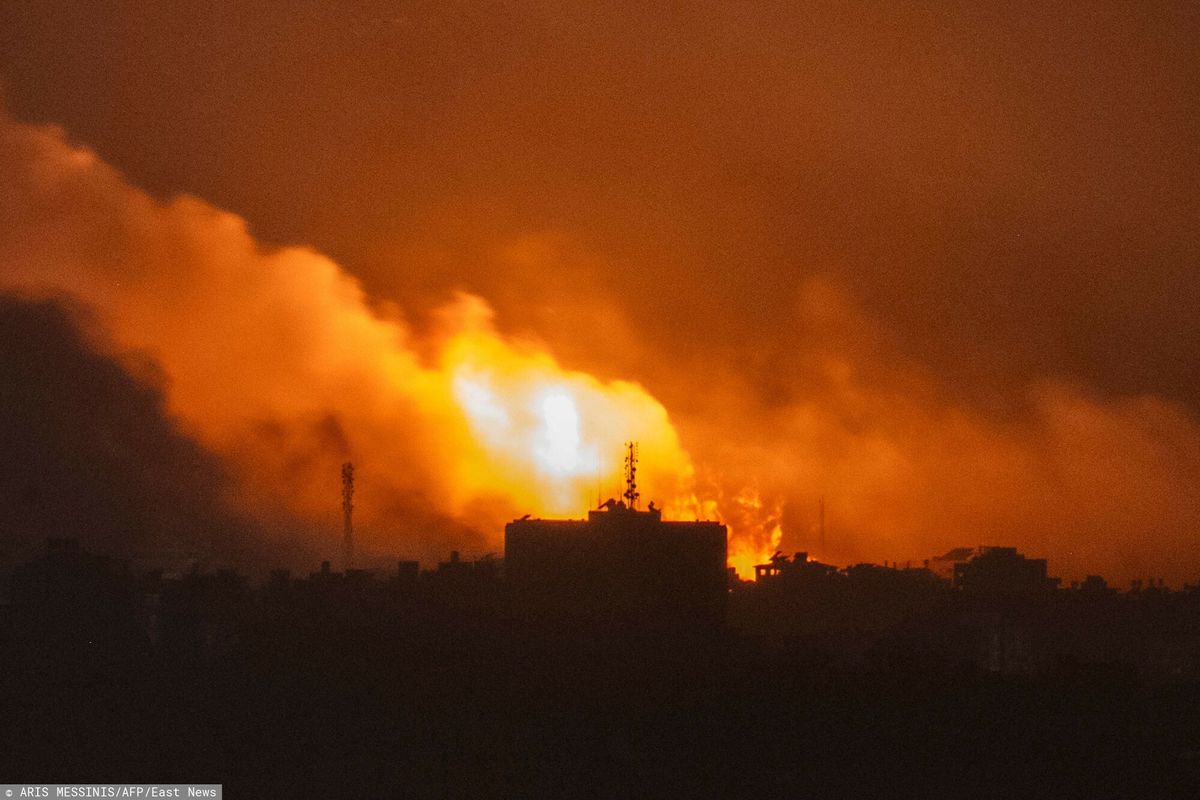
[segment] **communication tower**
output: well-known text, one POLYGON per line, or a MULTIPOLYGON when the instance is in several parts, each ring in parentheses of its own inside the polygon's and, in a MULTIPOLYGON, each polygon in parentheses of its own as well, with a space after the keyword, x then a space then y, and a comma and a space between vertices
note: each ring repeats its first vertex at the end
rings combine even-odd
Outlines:
POLYGON ((825 532, 825 499, 821 495, 819 505, 819 542, 821 557, 827 559, 825 532))
POLYGON ((636 509, 638 501, 640 495, 637 490, 636 478, 637 460, 637 443, 630 441, 626 443, 627 453, 625 460, 625 476, 627 488, 623 495, 630 509, 636 509))
POLYGON ((354 551, 352 515, 353 508, 354 476, 354 465, 350 462, 345 462, 342 467, 342 494, 344 518, 343 559, 345 570, 349 570, 353 567, 354 551))

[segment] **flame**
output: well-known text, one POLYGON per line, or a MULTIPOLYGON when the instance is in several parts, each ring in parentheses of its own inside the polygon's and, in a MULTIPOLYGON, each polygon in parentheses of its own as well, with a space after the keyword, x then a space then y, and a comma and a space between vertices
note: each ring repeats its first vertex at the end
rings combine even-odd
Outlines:
POLYGON ((634 439, 640 444, 639 483, 643 497, 655 500, 670 520, 724 519, 730 528, 729 562, 741 577, 752 577, 754 565, 766 561, 782 540, 782 500, 766 500, 755 486, 746 486, 727 496, 719 486, 697 487, 696 470, 662 404, 636 383, 621 381, 604 383, 585 373, 565 370, 541 347, 504 340, 493 327, 490 309, 478 298, 463 296, 458 301, 471 309, 444 315, 463 326, 452 333, 441 360, 441 369, 452 385, 452 394, 464 418, 474 450, 461 454, 459 508, 466 508, 470 498, 500 489, 524 510, 546 516, 576 515, 596 501, 598 487, 604 496, 619 496, 623 475, 623 440, 634 439))
MULTIPOLYGON (((449 547, 495 549, 506 514, 579 515, 600 495, 620 496, 622 441, 641 441, 640 489, 671 517, 717 519, 731 526, 730 561, 743 575, 795 533, 797 548, 810 544, 816 525, 814 487, 838 487, 838 546, 817 555, 840 560, 919 557, 984 538, 1052 558, 1052 569, 1129 580, 1155 571, 1177 582, 1194 580, 1200 512, 1200 422, 1193 407, 1158 395, 1113 396, 1051 376, 1034 384, 1010 384, 1002 402, 1026 407, 1013 422, 964 401, 931 365, 920 364, 846 288, 816 274, 805 281, 791 307, 795 324, 764 361, 748 351, 731 366, 707 359, 704 391, 686 411, 686 450, 663 404, 637 383, 600 380, 559 364, 548 346, 499 333, 483 300, 465 295, 449 302, 432 328, 418 333, 335 262, 307 248, 270 248, 254 238, 244 220, 195 198, 153 199, 88 150, 69 146, 63 130, 17 123, 0 113, 0 290, 42 297, 71 296, 88 308, 98 347, 122 356, 162 391, 168 411, 181 430, 221 457, 238 480, 237 508, 290 536, 297 531, 322 544, 339 525, 338 473, 343 461, 354 460, 362 548, 426 559, 444 557, 449 547), (780 534, 784 498, 791 506, 787 536, 780 534)), ((524 314, 570 302, 571 325, 537 325, 564 354, 599 331, 625 342, 634 332, 618 305, 604 308, 601 292, 530 292, 524 314)), ((607 274, 604 262, 567 272, 558 254, 539 252, 536 237, 488 268, 515 269, 526 277, 560 267, 572 279, 607 274)), ((695 363, 647 348, 644 369, 660 369, 654 380, 686 397, 695 363)))
POLYGON ((504 340, 495 330, 485 306, 478 298, 460 297, 458 303, 474 306, 475 314, 447 314, 464 326, 450 334, 440 359, 440 373, 449 383, 451 395, 462 417, 468 445, 459 455, 456 505, 461 509, 471 498, 500 490, 518 507, 536 515, 574 515, 594 505, 598 495, 618 495, 622 472, 622 442, 631 438, 640 441, 647 493, 674 508, 690 500, 689 480, 694 471, 690 457, 684 450, 663 406, 639 385, 623 381, 603 382, 586 373, 564 369, 541 346, 504 340))
POLYGON ((0 288, 45 296, 72 295, 87 305, 114 351, 151 357, 160 373, 168 410, 188 433, 225 459, 239 479, 238 504, 264 520, 280 511, 312 522, 314 535, 337 525, 337 475, 343 461, 356 461, 358 527, 365 547, 435 557, 462 543, 452 537, 476 535, 479 546, 496 549, 504 522, 521 513, 578 517, 597 500, 622 494, 623 441, 640 443, 638 481, 643 499, 656 501, 668 519, 717 519, 731 515, 733 564, 744 574, 779 541, 778 525, 764 534, 764 519, 774 514, 754 495, 727 500, 721 488, 697 488, 695 467, 662 403, 637 382, 607 381, 562 366, 543 343, 500 334, 484 299, 460 293, 433 314, 432 332, 417 337, 401 316, 371 301, 358 282, 333 261, 306 248, 265 249, 250 233, 244 220, 189 196, 158 204, 88 151, 68 146, 59 131, 12 124, 2 130, 0 164, 28 196, 1 206, 21 237, 0 237, 0 245, 12 251, 0 288))
POLYGON ((780 501, 766 502, 757 487, 745 486, 733 498, 730 525, 731 532, 728 562, 742 578, 752 577, 754 573, 753 566, 767 561, 780 545, 783 533, 781 521, 782 505, 780 501))

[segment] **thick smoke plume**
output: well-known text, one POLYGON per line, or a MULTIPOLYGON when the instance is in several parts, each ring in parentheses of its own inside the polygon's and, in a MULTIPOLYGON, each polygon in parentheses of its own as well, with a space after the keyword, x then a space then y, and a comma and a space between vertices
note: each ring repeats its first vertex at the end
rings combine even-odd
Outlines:
MULTIPOLYGON (((132 559, 150 555, 149 565, 186 569, 190 564, 262 566, 269 555, 278 563, 291 562, 297 553, 284 541, 269 542, 261 529, 229 508, 230 481, 215 456, 180 434, 164 412, 162 398, 145 369, 137 380, 116 361, 96 352, 59 302, 30 302, 0 296, 0 372, 5 387, 0 393, 0 563, 8 564, 40 555, 47 537, 76 537, 93 551, 132 559)), ((85 323, 87 314, 73 310, 85 323)))
POLYGON ((1200 423, 1187 406, 1151 395, 1104 397, 1080 384, 1043 379, 989 407, 964 403, 930 371, 908 359, 846 294, 820 281, 810 281, 796 299, 794 318, 797 350, 778 359, 788 365, 769 380, 769 391, 730 372, 712 403, 713 412, 681 423, 683 439, 711 442, 703 452, 704 464, 723 464, 727 473, 756 476, 764 499, 782 508, 783 547, 809 550, 836 563, 885 560, 914 563, 959 545, 1015 545, 1031 556, 1049 557, 1051 571, 1068 579, 1099 572, 1114 581, 1162 576, 1177 582, 1195 581, 1200 569, 1196 545, 1200 516, 1196 490, 1200 476, 1200 423), (825 550, 820 550, 819 503, 824 495, 826 506, 825 550), (721 409, 740 409, 736 415, 719 416, 721 409))
POLYGON ((634 383, 604 382, 560 367, 542 345, 502 338, 494 329, 487 304, 462 294, 438 310, 427 332, 417 338, 396 315, 371 307, 357 282, 324 256, 298 248, 265 251, 249 234, 244 221, 188 196, 160 205, 132 187, 87 150, 69 147, 59 132, 5 123, 0 150, 0 181, 11 189, 0 202, 0 255, 6 289, 42 296, 68 295, 87 305, 127 359, 142 354, 163 370, 168 409, 191 435, 225 458, 239 478, 241 507, 263 520, 303 518, 336 531, 340 463, 350 459, 358 463, 360 525, 366 549, 434 558, 453 545, 477 552, 497 549, 502 522, 520 513, 580 514, 600 491, 618 494, 623 440, 638 440, 644 460, 643 487, 677 516, 700 511, 691 490, 692 467, 661 404, 634 383))
MULTIPOLYGON (((0 144, 0 289, 42 296, 70 295, 90 307, 128 365, 145 355, 162 369, 167 409, 191 436, 222 458, 237 478, 236 503, 259 520, 302 518, 335 549, 340 463, 357 462, 364 548, 431 558, 453 545, 477 552, 498 549, 501 522, 521 513, 580 514, 589 503, 618 492, 622 440, 641 441, 645 492, 677 515, 718 516, 733 526, 732 560, 742 570, 778 545, 837 562, 920 559, 958 545, 1011 544, 1051 560, 1051 570, 1068 578, 1099 571, 1116 580, 1160 575, 1178 583, 1199 576, 1200 423, 1188 408, 1155 395, 1101 396, 1083 384, 1040 380, 989 405, 966 399, 861 307, 842 281, 813 274, 798 291, 773 301, 787 305, 783 329, 758 356, 744 342, 724 353, 686 355, 643 340, 635 352, 652 375, 643 386, 565 368, 551 352, 578 354, 588 346, 586 329, 566 323, 546 343, 502 333, 486 300, 462 293, 432 312, 419 331, 397 311, 372 299, 334 262, 310 250, 262 248, 240 218, 187 196, 159 204, 88 151, 67 145, 62 131, 3 122, 0 144), (827 512, 825 536, 818 531, 818 503, 824 496, 827 512)), ((603 295, 611 305, 596 313, 607 333, 636 339, 616 295, 603 295)), ((555 256, 534 238, 512 245, 531 274, 555 256)), ((540 313, 549 297, 529 297, 530 315, 540 313)))

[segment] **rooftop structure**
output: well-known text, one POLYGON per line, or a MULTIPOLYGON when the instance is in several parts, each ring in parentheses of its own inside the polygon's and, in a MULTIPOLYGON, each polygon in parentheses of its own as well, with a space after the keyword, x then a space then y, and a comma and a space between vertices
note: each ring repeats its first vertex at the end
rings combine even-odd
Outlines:
POLYGON ((837 567, 810 560, 808 552, 797 552, 791 559, 780 551, 776 551, 766 563, 760 564, 754 566, 756 582, 782 577, 791 578, 816 578, 830 575, 837 572, 837 567))
MULTIPOLYGON (((1030 559, 1019 553, 1015 547, 1003 547, 990 546, 978 548, 970 558, 957 561, 953 568, 953 586, 971 592, 991 594, 1027 594, 1051 591, 1057 587, 1060 580, 1047 575, 1047 561, 1043 559, 1030 559)), ((951 551, 944 559, 959 551, 951 551)))
POLYGON ((663 521, 661 511, 651 502, 646 510, 636 509, 636 449, 630 444, 626 465, 627 489, 624 496, 629 502, 610 499, 588 513, 587 519, 548 520, 522 518, 505 526, 505 574, 516 598, 531 600, 530 606, 620 620, 670 619, 677 615, 721 620, 727 595, 727 526, 716 522, 663 521))

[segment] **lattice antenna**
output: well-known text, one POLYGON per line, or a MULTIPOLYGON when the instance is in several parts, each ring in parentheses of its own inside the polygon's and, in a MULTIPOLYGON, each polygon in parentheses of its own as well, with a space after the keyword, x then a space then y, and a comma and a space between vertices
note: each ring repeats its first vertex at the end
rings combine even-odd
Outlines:
POLYGON ((344 570, 352 569, 354 557, 353 527, 352 520, 354 484, 354 465, 350 462, 345 462, 342 467, 342 494, 344 518, 344 529, 343 552, 344 570))
POLYGON ((637 443, 630 441, 626 443, 627 453, 625 460, 625 476, 627 487, 624 496, 630 509, 636 509, 639 496, 637 489, 636 479, 637 461, 637 443))
POLYGON ((825 518, 825 498, 821 495, 819 503, 819 542, 821 557, 826 559, 825 518))

